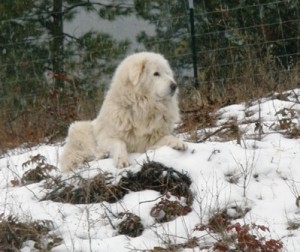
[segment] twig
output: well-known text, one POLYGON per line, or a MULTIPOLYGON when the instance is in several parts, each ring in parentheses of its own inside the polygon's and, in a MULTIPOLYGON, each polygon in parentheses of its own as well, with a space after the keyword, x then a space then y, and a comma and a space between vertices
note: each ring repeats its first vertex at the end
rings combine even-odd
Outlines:
POLYGON ((226 129, 228 129, 232 126, 226 125, 223 126, 215 131, 209 134, 202 139, 197 141, 197 143, 201 143, 204 142, 211 137, 217 134, 223 130, 226 129))
POLYGON ((230 124, 224 125, 220 128, 209 134, 202 139, 197 141, 197 143, 201 143, 205 141, 211 137, 217 134, 223 130, 226 129, 231 129, 237 131, 237 143, 240 144, 241 142, 239 131, 238 125, 235 122, 234 124, 230 124))

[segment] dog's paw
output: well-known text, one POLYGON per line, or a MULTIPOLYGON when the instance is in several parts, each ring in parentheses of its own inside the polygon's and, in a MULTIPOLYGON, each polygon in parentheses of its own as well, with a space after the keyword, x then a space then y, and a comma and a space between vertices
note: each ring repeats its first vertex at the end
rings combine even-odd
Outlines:
POLYGON ((124 168, 129 166, 130 164, 127 157, 119 157, 115 160, 115 164, 117 168, 124 168))
POLYGON ((184 142, 178 139, 174 138, 173 140, 169 142, 169 146, 174 149, 176 150, 183 151, 187 150, 188 148, 188 147, 187 143, 184 142))
POLYGON ((98 153, 97 155, 97 159, 105 159, 109 158, 109 152, 101 152, 103 153, 98 153))
POLYGON ((105 159, 109 157, 110 155, 110 153, 109 152, 102 149, 98 147, 96 147, 94 154, 95 158, 98 159, 105 159))

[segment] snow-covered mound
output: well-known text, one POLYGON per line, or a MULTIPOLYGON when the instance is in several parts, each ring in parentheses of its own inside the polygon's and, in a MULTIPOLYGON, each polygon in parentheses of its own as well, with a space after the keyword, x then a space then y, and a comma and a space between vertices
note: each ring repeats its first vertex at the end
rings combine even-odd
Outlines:
MULTIPOLYGON (((15 149, 0 158, 0 220, 4 221, 10 216, 14 216, 21 222, 39 221, 51 223, 50 234, 62 238, 51 251, 148 251, 152 249, 171 248, 183 251, 213 251, 214 249, 241 248, 245 251, 255 245, 237 239, 244 229, 249 241, 257 241, 256 251, 263 251, 263 245, 274 251, 298 251, 300 244, 300 199, 300 122, 300 88, 281 94, 277 94, 252 102, 227 106, 216 112, 217 123, 213 128, 202 129, 198 131, 198 143, 189 143, 189 149, 184 153, 165 147, 145 153, 135 153, 130 155, 132 165, 125 169, 115 169, 111 159, 93 161, 85 165, 75 174, 64 175, 56 168, 62 145, 42 145, 29 149, 15 149), (68 186, 73 194, 82 193, 79 189, 81 184, 87 189, 98 174, 103 174, 101 188, 113 190, 112 196, 117 194, 123 189, 123 194, 112 202, 100 197, 92 202, 87 194, 83 194, 88 198, 85 205, 82 201, 77 203, 55 199, 48 196, 68 186), (191 197, 174 193, 174 186, 163 189, 146 181, 147 176, 140 180, 138 185, 125 188, 124 179, 130 177, 133 183, 143 168, 143 164, 162 164, 161 173, 151 179, 167 184, 169 179, 181 178, 181 174, 186 175, 192 183, 186 183, 191 197), (139 230, 135 235, 123 233, 121 228, 139 230)), ((34 246, 34 242, 27 242, 22 245, 21 251, 30 251, 34 246)), ((189 133, 180 135, 188 140, 189 133)), ((178 185, 183 183, 181 179, 177 181, 178 185)))

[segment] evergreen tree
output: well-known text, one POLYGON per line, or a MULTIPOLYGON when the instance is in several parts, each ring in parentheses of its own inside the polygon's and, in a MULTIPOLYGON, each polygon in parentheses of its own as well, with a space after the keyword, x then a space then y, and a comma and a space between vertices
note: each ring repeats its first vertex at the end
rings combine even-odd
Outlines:
POLYGON ((101 99, 94 103, 92 101, 100 97, 104 86, 118 62, 119 58, 123 56, 129 45, 128 41, 116 41, 108 34, 96 31, 91 31, 77 37, 64 33, 64 22, 71 21, 76 18, 79 9, 83 9, 88 13, 96 13, 99 17, 99 22, 101 26, 101 19, 112 19, 122 15, 126 15, 132 12, 132 6, 127 6, 120 1, 115 1, 111 5, 106 1, 102 3, 98 1, 80 0, 1 0, 0 5, 0 103, 1 108, 0 119, 3 123, 0 128, 0 142, 9 137, 17 143, 30 140, 34 141, 47 136, 55 137, 65 134, 70 122, 79 119, 92 117, 99 108, 101 99))
MULTIPOLYGON (((266 1, 204 0, 194 0, 197 55, 200 74, 202 80, 209 81, 219 80, 223 83, 230 82, 233 78, 237 78, 251 67, 254 73, 257 63, 269 65, 271 70, 278 76, 278 71, 286 71, 296 64, 299 58, 299 17, 300 4, 298 0, 284 1, 270 0, 266 1)), ((144 43, 147 49, 161 52, 171 59, 177 73, 183 74, 188 73, 191 77, 192 69, 192 59, 190 45, 188 1, 134 0, 138 15, 147 20, 156 27, 156 35, 149 35, 144 32, 139 35, 139 41, 144 43)))
POLYGON ((48 0, 39 1, 31 0, 15 0, 13 4, 10 0, 5 0, 0 3, 1 18, 0 23, 0 48, 3 57, 0 58, 1 70, 0 83, 6 83, 5 88, 2 84, 1 95, 7 94, 9 90, 19 90, 25 93, 35 93, 41 88, 43 75, 46 66, 51 69, 55 77, 55 88, 64 89, 65 81, 65 76, 71 75, 75 65, 80 64, 82 73, 80 83, 76 83, 81 87, 89 82, 91 77, 90 73, 94 72, 93 76, 98 75, 98 80, 104 72, 111 72, 111 66, 103 69, 103 64, 97 64, 97 62, 103 62, 123 54, 127 49, 129 42, 127 41, 116 42, 110 35, 99 32, 93 31, 76 38, 69 34, 65 34, 63 27, 64 21, 70 21, 76 18, 77 10, 83 8, 89 12, 95 12, 99 14, 99 22, 101 22, 100 18, 108 18, 112 19, 118 15, 128 15, 132 9, 116 2, 113 5, 81 0, 56 0, 52 1, 48 0), (87 69, 93 65, 93 69, 87 69), (95 69, 98 68, 98 73, 95 69))

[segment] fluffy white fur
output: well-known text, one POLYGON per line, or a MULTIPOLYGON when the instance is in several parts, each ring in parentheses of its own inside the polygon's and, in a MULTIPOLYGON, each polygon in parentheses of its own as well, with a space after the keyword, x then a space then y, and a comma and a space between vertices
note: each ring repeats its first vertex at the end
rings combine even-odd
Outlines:
POLYGON ((71 124, 68 131, 68 136, 66 140, 66 143, 64 147, 63 152, 59 160, 60 168, 64 171, 69 171, 77 168, 79 164, 86 162, 91 161, 96 158, 97 159, 102 159, 108 157, 108 153, 100 150, 97 145, 95 136, 93 132, 93 126, 91 121, 78 121, 71 124))
POLYGON ((173 73, 166 59, 160 54, 148 52, 143 52, 131 55, 124 59, 116 70, 110 87, 98 116, 94 121, 82 121, 71 124, 65 146, 60 161, 60 166, 63 171, 67 171, 75 169, 80 163, 97 158, 104 158, 108 156, 112 156, 116 166, 120 168, 125 167, 129 165, 128 156, 128 152, 143 152, 149 149, 153 149, 166 145, 178 150, 186 150, 188 145, 172 135, 174 123, 179 121, 179 112, 177 98, 177 85, 174 80, 173 73))

